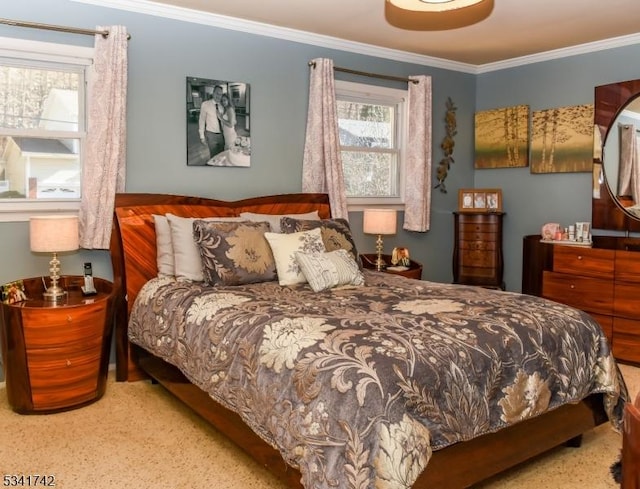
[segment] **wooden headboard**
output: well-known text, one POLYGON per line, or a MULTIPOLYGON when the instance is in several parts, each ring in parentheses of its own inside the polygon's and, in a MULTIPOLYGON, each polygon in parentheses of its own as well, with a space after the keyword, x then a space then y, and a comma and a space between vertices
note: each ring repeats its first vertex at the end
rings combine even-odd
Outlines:
POLYGON ((131 362, 127 333, 128 315, 140 289, 149 280, 157 275, 156 242, 153 215, 162 215, 169 213, 184 217, 222 217, 237 216, 242 212, 250 212, 266 214, 287 214, 304 213, 317 210, 321 218, 329 218, 331 214, 328 196, 324 194, 307 193, 287 194, 251 198, 235 201, 224 201, 204 198, 161 194, 133 193, 116 194, 114 213, 114 219, 110 247, 114 284, 117 292, 116 311, 116 378, 121 381, 135 377, 135 367, 131 362))

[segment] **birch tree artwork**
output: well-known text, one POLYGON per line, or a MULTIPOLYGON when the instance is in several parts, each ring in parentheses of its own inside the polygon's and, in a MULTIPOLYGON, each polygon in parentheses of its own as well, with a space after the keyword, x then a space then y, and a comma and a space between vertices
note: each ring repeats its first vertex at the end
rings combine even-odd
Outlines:
POLYGON ((593 138, 594 108, 592 104, 582 105, 550 109, 532 112, 531 164, 530 169, 531 173, 552 173, 591 172, 593 160, 593 138))
POLYGON ((512 168, 528 166, 529 140, 529 105, 519 105, 510 107, 480 111, 475 114, 475 168, 512 168))

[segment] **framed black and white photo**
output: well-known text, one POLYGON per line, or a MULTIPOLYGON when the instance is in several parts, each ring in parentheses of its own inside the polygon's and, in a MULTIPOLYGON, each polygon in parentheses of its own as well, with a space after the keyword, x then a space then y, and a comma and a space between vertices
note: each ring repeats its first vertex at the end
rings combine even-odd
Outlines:
POLYGON ((250 167, 251 155, 250 116, 250 85, 246 83, 191 77, 187 77, 186 84, 187 166, 237 167, 250 167))
POLYGON ((458 212, 502 212, 502 189, 459 189, 458 202, 458 212))

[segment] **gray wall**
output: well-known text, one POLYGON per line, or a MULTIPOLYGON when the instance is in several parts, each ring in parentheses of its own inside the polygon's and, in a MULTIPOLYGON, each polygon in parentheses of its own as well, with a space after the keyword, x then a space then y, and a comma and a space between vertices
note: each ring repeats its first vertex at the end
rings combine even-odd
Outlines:
MULTIPOLYGON (((529 103, 532 110, 593 102, 594 85, 640 77, 640 46, 615 49, 476 75, 369 56, 180 21, 58 0, 26 0, 4 3, 2 17, 89 28, 99 25, 125 24, 132 36, 129 46, 129 66, 127 192, 162 192, 231 199, 267 194, 300 191, 301 167, 307 104, 308 76, 307 61, 317 57, 331 57, 337 66, 392 75, 426 74, 433 76, 433 170, 442 156, 439 145, 444 135, 445 99, 450 96, 457 106, 458 131, 454 153, 455 162, 447 180, 448 194, 433 191, 432 227, 428 233, 403 233, 385 240, 386 251, 397 245, 409 246, 413 258, 425 264, 425 279, 447 282, 452 280, 451 263, 453 224, 452 212, 457 206, 457 189, 469 187, 502 187, 505 212, 505 276, 508 290, 521 290, 522 236, 538 232, 543 222, 556 221, 565 223, 590 219, 590 174, 531 175, 528 169, 473 170, 473 114, 477 110, 529 103), (186 167, 185 82, 187 75, 251 83, 252 168, 186 167)), ((24 223, 1 224, 0 282, 47 273, 48 256, 36 256, 28 250, 28 225, 24 223)), ((112 279, 109 255, 104 251, 84 251, 61 256, 63 273, 80 273, 84 261, 93 261, 95 275, 112 279)), ((93 45, 91 37, 5 26, 0 26, 0 36, 93 45)), ((350 218, 360 252, 374 251, 374 239, 361 233, 361 213, 352 213, 350 218)), ((364 81, 338 73, 337 78, 364 81)), ((373 83, 390 83, 365 79, 373 83)))

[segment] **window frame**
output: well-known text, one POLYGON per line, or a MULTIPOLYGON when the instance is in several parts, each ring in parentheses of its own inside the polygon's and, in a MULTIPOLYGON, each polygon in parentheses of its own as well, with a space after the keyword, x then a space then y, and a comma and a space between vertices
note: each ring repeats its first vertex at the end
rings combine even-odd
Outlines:
MULTIPOLYGON (((13 60, 28 67, 29 62, 34 62, 33 66, 49 64, 53 67, 73 66, 84 72, 83 94, 80 98, 78 132, 56 131, 49 131, 45 133, 47 138, 74 139, 80 139, 80 171, 82 176, 84 161, 84 142, 86 138, 87 131, 86 108, 88 80, 91 72, 90 67, 93 63, 94 53, 94 48, 74 45, 43 42, 12 38, 0 37, 0 63, 5 60, 13 60)), ((55 213, 78 214, 80 206, 80 197, 70 199, 0 199, 0 222, 11 222, 28 221, 31 216, 55 213)), ((24 135, 23 131, 10 129, 2 129, 2 136, 24 135)), ((44 135, 33 132, 33 138, 44 135)))
MULTIPOLYGON (((398 187, 399 195, 392 197, 347 197, 347 206, 349 211, 357 211, 372 207, 382 207, 403 210, 405 201, 406 154, 408 135, 408 89, 400 89, 347 81, 335 80, 336 101, 344 100, 376 104, 387 104, 396 106, 396 147, 398 154, 398 187)), ((342 145, 339 149, 342 153, 342 145)))

